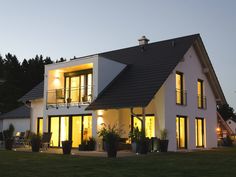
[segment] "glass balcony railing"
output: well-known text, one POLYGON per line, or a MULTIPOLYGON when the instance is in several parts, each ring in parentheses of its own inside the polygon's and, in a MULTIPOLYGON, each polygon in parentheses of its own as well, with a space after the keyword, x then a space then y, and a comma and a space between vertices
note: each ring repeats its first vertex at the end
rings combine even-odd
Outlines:
POLYGON ((206 96, 200 95, 199 95, 197 97, 198 104, 198 108, 201 109, 206 109, 207 107, 207 101, 206 96))
POLYGON ((74 106, 78 106, 82 105, 89 104, 92 102, 93 98, 92 94, 93 92, 93 87, 88 85, 89 86, 79 87, 67 88, 48 90, 47 93, 47 108, 57 107, 56 108, 61 107, 68 106, 66 107, 74 106))
POLYGON ((185 90, 176 89, 176 104, 181 105, 187 105, 187 91, 185 90))

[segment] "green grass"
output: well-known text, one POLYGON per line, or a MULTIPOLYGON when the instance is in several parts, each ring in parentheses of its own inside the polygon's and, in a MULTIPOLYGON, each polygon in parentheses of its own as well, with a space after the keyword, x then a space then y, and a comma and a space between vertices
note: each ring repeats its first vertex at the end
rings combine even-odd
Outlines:
POLYGON ((64 156, 64 155, 47 154, 37 153, 30 153, 7 151, 4 150, 0 151, 0 176, 3 177, 74 177, 78 176, 83 177, 129 177, 133 176, 142 177, 232 177, 236 177, 236 148, 227 148, 225 149, 198 152, 178 153, 156 153, 145 156, 123 157, 124 158, 111 159, 99 157, 64 156))

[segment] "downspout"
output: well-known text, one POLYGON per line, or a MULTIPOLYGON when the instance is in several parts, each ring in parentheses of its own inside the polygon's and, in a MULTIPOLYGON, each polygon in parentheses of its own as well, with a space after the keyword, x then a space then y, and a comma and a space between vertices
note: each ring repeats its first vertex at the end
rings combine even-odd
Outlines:
POLYGON ((146 108, 142 107, 142 116, 144 117, 141 117, 134 113, 133 106, 131 109, 130 107, 131 113, 131 115, 135 117, 139 120, 141 121, 142 127, 142 133, 143 131, 145 135, 145 109, 146 108))

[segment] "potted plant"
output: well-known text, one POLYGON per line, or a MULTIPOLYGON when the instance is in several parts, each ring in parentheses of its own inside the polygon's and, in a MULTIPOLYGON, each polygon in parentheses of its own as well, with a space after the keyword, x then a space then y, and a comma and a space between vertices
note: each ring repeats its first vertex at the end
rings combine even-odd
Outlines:
POLYGON ((160 136, 161 134, 160 139, 159 144, 160 142, 159 147, 159 151, 162 152, 167 152, 168 148, 168 142, 169 142, 167 138, 168 137, 168 133, 167 129, 163 129, 162 131, 161 129, 160 136))
POLYGON ((5 144, 5 149, 10 150, 12 150, 14 139, 13 140, 14 126, 11 124, 10 124, 8 129, 3 131, 4 138, 5 144))
POLYGON ((39 152, 41 144, 41 136, 37 134, 36 135, 35 133, 31 135, 31 139, 30 140, 32 152, 39 152))
POLYGON ((139 142, 141 134, 141 133, 138 128, 139 127, 134 127, 133 130, 132 129, 129 133, 129 137, 131 140, 132 152, 137 153, 139 153, 140 149, 139 151, 139 142))
POLYGON ((64 155, 69 154, 71 154, 72 145, 72 141, 68 140, 64 140, 66 141, 62 141, 62 145, 63 153, 64 155))
POLYGON ((96 142, 95 138, 91 137, 90 137, 87 143, 88 147, 89 152, 90 151, 94 151, 96 146, 96 142))
POLYGON ((116 157, 117 153, 118 146, 118 142, 120 137, 120 130, 115 126, 117 125, 111 126, 109 124, 107 128, 105 124, 102 125, 104 125, 103 128, 102 127, 98 133, 98 136, 103 138, 103 140, 105 144, 105 148, 107 152, 108 157, 116 157))
POLYGON ((149 149, 149 137, 148 139, 145 135, 145 132, 143 131, 141 131, 140 134, 139 147, 140 145, 139 149, 139 153, 142 154, 147 154, 149 149))

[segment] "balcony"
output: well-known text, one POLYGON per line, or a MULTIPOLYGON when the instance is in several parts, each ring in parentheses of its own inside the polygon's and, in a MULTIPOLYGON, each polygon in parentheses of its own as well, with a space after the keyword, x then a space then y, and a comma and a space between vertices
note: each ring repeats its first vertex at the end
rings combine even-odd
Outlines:
POLYGON ((93 86, 88 86, 90 85, 81 87, 66 88, 49 90, 48 89, 46 97, 47 96, 46 101, 47 99, 46 107, 47 109, 52 108, 57 108, 57 109, 61 107, 75 107, 75 106, 79 107, 83 105, 87 105, 91 103, 93 99, 92 92, 93 94, 93 86))
POLYGON ((179 105, 187 105, 187 91, 185 90, 176 89, 176 104, 179 105))
POLYGON ((206 109, 207 107, 207 101, 206 96, 200 95, 197 96, 198 108, 201 109, 206 109))

